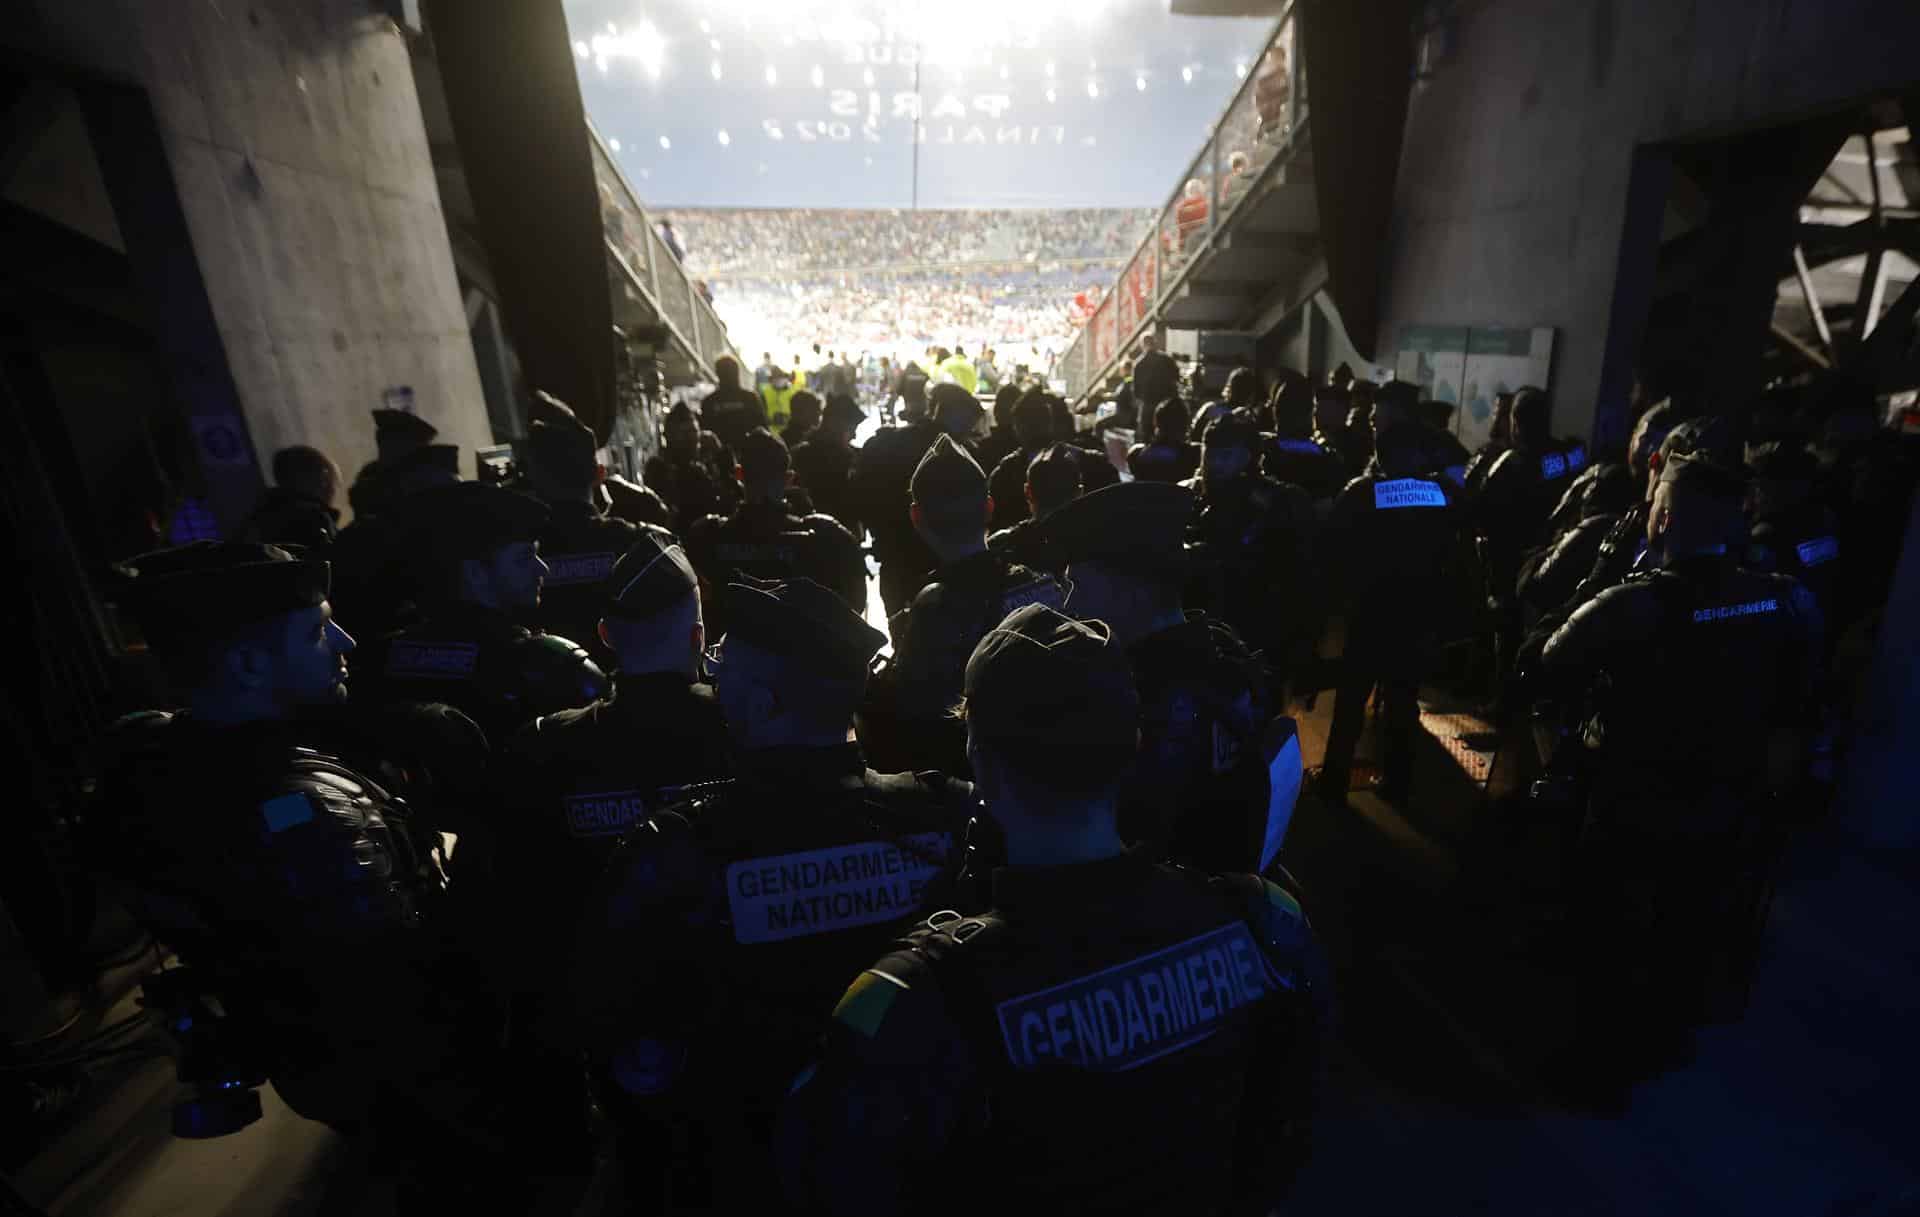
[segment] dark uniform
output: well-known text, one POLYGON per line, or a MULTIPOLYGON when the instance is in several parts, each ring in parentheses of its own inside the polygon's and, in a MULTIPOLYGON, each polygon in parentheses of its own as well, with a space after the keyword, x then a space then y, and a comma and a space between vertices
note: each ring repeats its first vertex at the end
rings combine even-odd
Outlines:
POLYGON ((727 517, 710 516, 691 525, 686 532, 687 552, 703 581, 706 624, 710 637, 719 638, 730 626, 729 586, 743 575, 760 580, 810 579, 835 592, 855 611, 863 611, 866 600, 865 565, 858 544, 844 526, 830 516, 818 513, 800 517, 789 512, 785 504, 747 503, 727 517))
POLYGON ((1755 453, 1749 467, 1757 480, 1784 484, 1804 492, 1779 506, 1763 505, 1753 518, 1742 564, 1755 571, 1790 575, 1811 591, 1825 618, 1831 622, 1838 614, 1837 593, 1845 566, 1840 546, 1838 516, 1810 492, 1819 467, 1811 454, 1803 448, 1769 443, 1755 453))
POLYGON ((766 404, 758 393, 736 385, 717 389, 701 400, 700 415, 703 427, 717 436, 729 451, 737 451, 739 442, 750 430, 768 425, 766 404))
POLYGON ((649 525, 668 530, 671 525, 671 511, 663 498, 655 491, 618 475, 608 476, 603 485, 609 500, 608 515, 638 525, 649 525))
MULTIPOLYGON (((473 1175, 446 1182, 437 1204, 473 1202, 469 1186, 513 1206, 518 1184, 498 1174, 513 1140, 502 1103, 487 1085, 487 1045, 497 1031, 498 1007, 449 945, 441 918, 444 885, 437 839, 417 832, 407 803, 335 756, 313 747, 313 733, 303 721, 273 720, 218 727, 187 714, 149 711, 124 718, 110 734, 98 801, 86 820, 90 856, 121 885, 127 906, 222 1003, 221 1044, 267 1075, 292 1110, 350 1134, 374 1131, 422 1177, 450 1155, 479 1160, 473 1175)), ((164 654, 325 601, 326 564, 294 561, 271 547, 203 544, 137 558, 128 597, 150 646, 164 654)))
POLYGON ((1009 528, 1029 517, 1030 511, 1025 495, 1028 468, 1032 461, 1050 445, 1044 444, 1024 446, 1002 457, 990 470, 987 489, 993 504, 992 529, 999 530, 1009 528))
POLYGON ((1276 436, 1268 442, 1263 458, 1264 470, 1269 477, 1299 487, 1315 500, 1331 500, 1349 480, 1342 459, 1309 436, 1276 436))
MULTIPOLYGON (((1436 630, 1436 606, 1444 603, 1460 525, 1452 487, 1441 479, 1389 475, 1384 472, 1356 478, 1335 501, 1323 535, 1322 555, 1336 611, 1345 618, 1346 631, 1342 668, 1322 776, 1323 793, 1343 800, 1370 692, 1380 684, 1385 695, 1386 755, 1381 785, 1387 798, 1404 798, 1409 791, 1418 711, 1417 688, 1431 658, 1436 630)), ((1396 439, 1384 438, 1386 471, 1402 473, 1420 460, 1417 447, 1402 453, 1396 439)))
MULTIPOLYGON (((690 523, 707 515, 728 510, 736 500, 736 489, 731 477, 731 470, 722 469, 705 448, 705 432, 699 444, 690 452, 669 446, 647 459, 642 469, 646 485, 658 492, 672 510, 674 531, 681 531, 690 523)), ((692 426, 691 410, 685 410, 683 417, 692 426)))
POLYGON ((388 475, 422 449, 432 444, 439 432, 432 424, 407 411, 383 408, 371 411, 376 430, 377 459, 362 467, 348 491, 349 504, 356 518, 378 515, 388 507, 396 487, 389 483, 388 475))
POLYGON ((549 516, 538 537, 541 558, 548 566, 535 619, 541 632, 580 643, 598 662, 605 663, 612 657, 598 638, 597 627, 607 601, 606 582, 614 565, 639 536, 635 524, 604 513, 587 497, 596 483, 596 440, 592 432, 569 416, 531 424, 526 445, 529 471, 544 474, 546 480, 530 479, 529 487, 548 506, 549 516), (548 481, 579 491, 579 497, 548 497, 537 489, 548 481))
MULTIPOLYGON (((1120 790, 1121 833, 1130 841, 1144 842, 1151 854, 1214 870, 1256 870, 1272 791, 1263 744, 1269 713, 1263 668, 1244 643, 1222 620, 1194 611, 1133 643, 1128 651, 1139 695, 1140 751, 1134 775, 1120 790)), ((1193 570, 1183 539, 1194 506, 1190 491, 1162 483, 1130 483, 1090 493, 1058 510, 1048 521, 1049 539, 1065 563, 1089 560, 1142 577, 1182 584, 1193 570)))
POLYGON ((340 619, 371 638, 399 627, 414 616, 420 591, 418 554, 408 545, 421 494, 459 482, 459 451, 452 445, 429 445, 407 456, 396 458, 378 474, 379 490, 373 501, 378 507, 355 508, 357 518, 338 534, 328 554, 334 569, 333 606, 340 619))
MULTIPOLYGON (((610 1079, 625 1121, 657 1130, 635 1140, 668 1157, 667 1210, 747 1211, 777 1205, 770 1151, 772 1117, 850 974, 875 957, 936 891, 947 902, 974 804, 969 786, 930 775, 881 775, 868 770, 857 746, 751 748, 736 755, 736 778, 653 814, 624 839, 610 866, 583 956, 595 962, 581 977, 589 1045, 610 1079)), ((825 589, 802 580, 765 590, 740 586, 728 641, 780 656, 784 697, 806 697, 817 681, 857 681, 884 640, 825 589)), ((730 676, 723 661, 717 676, 723 691, 730 676)))
POLYGON ((930 419, 878 430, 857 452, 849 478, 849 491, 858 515, 871 534, 874 553, 880 564, 879 580, 883 603, 889 616, 907 605, 934 564, 934 556, 912 527, 909 512, 909 486, 914 469, 941 431, 930 419))
MULTIPOLYGON (((849 445, 836 442, 818 431, 791 450, 792 467, 797 481, 811 498, 815 509, 832 516, 857 537, 861 536, 862 523, 849 486, 849 479, 855 459, 855 450, 849 445)), ((866 416, 851 399, 837 396, 828 400, 824 408, 822 429, 856 429, 866 416)))
POLYGON ((1603 546, 1618 521, 1630 511, 1643 492, 1644 478, 1636 479, 1624 464, 1607 464, 1594 477, 1584 474, 1569 489, 1562 508, 1573 516, 1571 522, 1554 533, 1553 540, 1523 561, 1516 588, 1522 603, 1536 613, 1553 612, 1571 598, 1583 579, 1591 572, 1603 546))
MULTIPOLYGON (((1003 867, 992 872, 992 909, 974 917, 946 911, 922 924, 852 981, 836 1008, 818 1062, 798 1077, 782 1121, 782 1163, 791 1196, 806 1211, 842 1214, 981 1213, 1015 1202, 1022 1211, 1089 1214, 1267 1212, 1280 1197, 1313 1104, 1325 987, 1309 927, 1293 895, 1250 874, 1209 878, 1133 851, 1079 864, 1003 867)), ((1109 746, 1134 726, 1125 665, 1096 630, 1036 607, 1011 616, 969 660, 966 695, 982 721, 996 708, 1035 750, 1109 746)))
POLYGON ((1198 469, 1200 458, 1199 446, 1188 442, 1177 446, 1154 443, 1150 444, 1135 444, 1128 452, 1127 461, 1130 473, 1137 480, 1179 483, 1193 477, 1198 469))
POLYGON ((1316 642, 1319 621, 1317 580, 1312 573, 1317 522, 1310 497, 1299 487, 1272 480, 1256 472, 1261 437, 1252 421, 1239 411, 1216 422, 1207 432, 1206 448, 1239 446, 1249 454, 1245 473, 1230 479, 1201 478, 1198 485, 1200 510, 1187 535, 1195 549, 1201 574, 1190 587, 1187 603, 1224 619, 1251 647, 1262 652, 1277 686, 1301 671, 1316 642))
MULTIPOLYGON (((477 721, 496 747, 515 729, 540 715, 589 703, 607 691, 605 675, 580 646, 561 636, 532 633, 501 610, 452 600, 436 606, 421 623, 364 647, 355 655, 354 672, 373 698, 383 701, 446 702, 477 721)), ((548 519, 545 507, 531 497, 476 483, 463 483, 431 494, 415 521, 414 551, 421 561, 486 555, 518 539, 535 537, 548 519)))
MULTIPOLYGON (((1035 602, 1059 609, 1065 598, 1064 589, 1049 575, 1010 563, 989 549, 935 568, 931 580, 888 625, 896 646, 891 671, 895 689, 894 707, 906 759, 914 768, 935 768, 952 773, 966 773, 964 728, 950 713, 959 700, 967 660, 982 637, 1012 611, 1035 602)), ((983 527, 986 487, 978 466, 948 437, 942 436, 922 461, 911 483, 916 504, 978 504, 983 527)))
MULTIPOLYGON (((1583 983, 1577 1055, 1614 1088, 1637 1067, 1655 1066, 1707 1009, 1718 961, 1751 950, 1755 904, 1779 842, 1779 825, 1767 802, 1771 730, 1810 725, 1822 630, 1813 595, 1789 577, 1740 570, 1735 556, 1717 547, 1632 576, 1583 605, 1546 643, 1541 663, 1550 684, 1589 696, 1585 741, 1592 759, 1576 901, 1583 983)), ((1700 461, 1673 461, 1662 477, 1731 479, 1700 461)), ((1737 487, 1724 498, 1729 516, 1738 511, 1737 487)))

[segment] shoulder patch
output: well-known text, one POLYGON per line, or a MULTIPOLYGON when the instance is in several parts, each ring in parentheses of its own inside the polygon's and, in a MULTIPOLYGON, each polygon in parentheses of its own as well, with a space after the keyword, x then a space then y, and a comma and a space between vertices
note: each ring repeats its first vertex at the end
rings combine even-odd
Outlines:
POLYGON ((1058 610, 1065 602, 1059 583, 1049 576, 1041 575, 1008 589, 1002 597, 1001 610, 1003 618, 1021 608, 1033 604, 1043 604, 1058 610))
POLYGON ((1376 482, 1373 486, 1375 510, 1446 506, 1445 494, 1438 484, 1428 480, 1415 478, 1404 478, 1376 482))
POLYGON ((312 821, 314 817, 312 805, 307 795, 300 793, 288 793, 270 800, 261 806, 261 814, 269 833, 275 833, 312 821))
POLYGON ((569 830, 572 836, 585 838, 619 836, 648 818, 648 803, 647 792, 629 790, 625 791, 568 794, 564 800, 569 830))
POLYGON ((1822 536, 1798 544, 1795 548, 1802 566, 1813 567, 1837 558, 1839 549, 1837 538, 1830 536, 1822 536))
POLYGON ((1565 475, 1568 470, 1568 462, 1567 457, 1559 453, 1547 453, 1541 458, 1540 469, 1542 477, 1547 480, 1555 480, 1565 475))
POLYGON ((868 1038, 875 1036, 898 995, 908 989, 906 983, 873 969, 862 972, 843 994, 833 1011, 833 1019, 868 1038))
POLYGON ((1574 444, 1566 454, 1566 464, 1568 469, 1575 471, 1581 470, 1587 464, 1587 453, 1584 445, 1574 444))

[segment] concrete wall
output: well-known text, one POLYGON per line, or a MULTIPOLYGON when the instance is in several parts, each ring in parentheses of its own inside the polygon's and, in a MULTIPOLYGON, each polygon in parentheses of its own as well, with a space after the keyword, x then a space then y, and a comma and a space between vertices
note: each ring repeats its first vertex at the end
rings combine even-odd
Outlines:
POLYGON ((1385 277, 1381 350, 1390 352, 1398 325, 1423 323, 1557 327, 1554 377, 1555 429, 1585 433, 1594 416, 1625 219, 1633 149, 1643 143, 1709 136, 1788 121, 1920 81, 1920 5, 1911 0, 1458 0, 1446 50, 1430 79, 1415 86, 1404 139, 1385 277))
POLYGON ((388 385, 411 384, 419 412, 462 448, 471 475, 473 448, 493 442, 405 42, 396 27, 363 0, 34 0, 41 29, 21 37, 34 18, 6 33, 54 58, 145 85, 152 100, 214 313, 262 467, 277 447, 306 442, 330 453, 349 476, 375 453, 370 411, 388 385))

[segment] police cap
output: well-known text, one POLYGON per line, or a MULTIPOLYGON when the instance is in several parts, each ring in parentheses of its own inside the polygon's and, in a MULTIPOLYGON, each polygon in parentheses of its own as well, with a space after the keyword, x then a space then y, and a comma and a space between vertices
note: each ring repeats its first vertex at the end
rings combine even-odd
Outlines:
POLYGON ((1042 523, 1044 534, 1062 562, 1094 560, 1120 571, 1146 575, 1173 575, 1183 569, 1186 561, 1185 534, 1195 506, 1192 491, 1174 483, 1135 481, 1102 487, 1065 505, 1042 523))
POLYGON ((484 559, 515 542, 535 540, 549 518, 547 505, 530 496, 479 482, 461 482, 422 491, 412 502, 410 515, 416 538, 425 553, 440 557, 484 559))
POLYGON ((1026 475, 1027 484, 1033 488, 1035 498, 1044 503, 1054 503, 1073 496, 1079 492, 1083 479, 1080 455, 1073 446, 1063 443, 1055 443, 1042 450, 1029 463, 1026 475))
POLYGON ((1032 603, 1013 612, 979 642, 968 660, 963 681, 967 717, 976 732, 998 743, 1017 741, 1029 750, 1050 752, 1133 738, 1137 723, 1137 693, 1130 663, 1104 623, 1076 621, 1045 605, 1032 603))
POLYGON ((796 578, 783 581, 763 581, 741 576, 727 587, 728 637, 745 641, 755 648, 814 669, 833 679, 849 679, 863 674, 886 640, 833 592, 808 578, 796 578))
POLYGON ((224 638, 244 626, 318 605, 327 598, 330 582, 329 563, 297 556, 280 546, 232 542, 198 541, 179 547, 151 552, 115 567, 124 588, 125 603, 141 626, 150 646, 163 651, 224 638))
POLYGON ((1205 447, 1222 450, 1236 448, 1254 452, 1260 448, 1262 440, 1259 424, 1252 412, 1243 408, 1236 408, 1221 414, 1202 432, 1201 441, 1205 447))
POLYGON ((597 442, 592 431, 573 417, 570 411, 565 415, 554 415, 530 425, 526 442, 526 454, 530 468, 547 477, 570 484, 582 484, 594 479, 597 469, 597 442))
POLYGON ((767 428, 756 427, 741 438, 735 450, 736 460, 747 478, 756 481, 784 475, 791 466, 790 452, 784 441, 767 428))
POLYGON ((616 563, 609 577, 610 600, 606 616, 626 620, 646 620, 697 593, 698 580, 689 560, 675 537, 664 529, 644 527, 638 539, 616 563))
POLYGON ((1738 505, 1744 500, 1745 480, 1737 473, 1703 456, 1675 456, 1663 466, 1659 480, 1662 485, 1672 486, 1677 491, 1689 494, 1697 493, 1724 505, 1738 505))
POLYGON ((928 398, 932 417, 946 427, 949 417, 970 427, 978 422, 985 412, 984 408, 975 396, 959 385, 951 382, 942 382, 929 389, 928 398))
POLYGON ((910 484, 912 500, 920 504, 956 504, 983 501, 987 493, 988 485, 986 476, 968 451, 943 432, 922 456, 912 476, 910 484))
POLYGON ((376 408, 372 412, 376 430, 376 444, 379 456, 386 459, 404 455, 433 441, 438 434, 437 427, 411 412, 387 408, 376 408))
POLYGON ((848 426, 857 429, 859 425, 866 417, 865 413, 851 394, 833 393, 828 396, 823 411, 823 425, 829 428, 848 426))

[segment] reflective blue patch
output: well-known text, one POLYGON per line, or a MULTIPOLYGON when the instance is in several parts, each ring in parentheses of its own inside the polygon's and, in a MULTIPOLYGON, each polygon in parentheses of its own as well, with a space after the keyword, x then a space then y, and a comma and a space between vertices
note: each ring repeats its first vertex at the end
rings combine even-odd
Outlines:
POLYGON ((1003 618, 1022 607, 1033 604, 1043 604, 1059 610, 1064 604, 1064 597, 1061 586, 1052 578, 1042 577, 1014 587, 1006 593, 1002 600, 1001 611, 1003 618))
POLYGON ((474 643, 398 639, 391 643, 386 668, 390 676, 424 679, 460 680, 471 676, 477 664, 479 645, 474 643))
POLYGON ((1776 599, 1769 598, 1739 604, 1715 606, 1694 610, 1691 621, 1698 623, 1718 621, 1777 612, 1779 607, 1776 599))
POLYGON ((276 833, 297 825, 309 822, 314 818, 310 800, 305 794, 290 793, 276 798, 262 805, 261 813, 269 832, 276 833))
POLYGON ((1304 439, 1277 439, 1274 446, 1281 451, 1316 456, 1325 454, 1325 449, 1315 441, 1304 439))
POLYGON ((1567 458, 1557 453, 1550 453, 1541 458, 1541 473, 1543 478, 1547 480, 1554 480, 1566 474, 1568 467, 1567 458))
POLYGON ((1567 467, 1573 471, 1578 471, 1587 464, 1587 453, 1584 446, 1576 444, 1570 448, 1566 455, 1567 467))
POLYGON ((742 860, 726 867, 725 881, 736 941, 743 944, 770 942, 899 920, 917 911, 928 884, 943 869, 939 862, 951 852, 951 836, 945 833, 921 833, 900 841, 867 841, 811 851, 742 860))
POLYGON ((603 582, 609 577, 617 558, 614 553, 588 553, 580 554, 541 555, 550 569, 544 579, 545 586, 552 587, 595 584, 603 582))
POLYGON ((996 1011, 1009 1059, 1016 1068, 1068 1067, 1101 1072, 1128 1071, 1212 1037, 1235 1011, 1256 1002, 1272 991, 1261 953, 1245 923, 1236 921, 1187 941, 1068 982, 1002 1002, 996 1011))
POLYGON ((647 803, 640 791, 630 791, 591 793, 570 795, 565 798, 569 830, 576 837, 618 836, 647 816, 647 803))
POLYGON ((1381 510, 1415 507, 1443 507, 1447 504, 1444 492, 1438 484, 1424 479, 1404 478, 1374 483, 1375 508, 1381 510))
POLYGON ((1830 536, 1823 536, 1796 545, 1796 551, 1803 566, 1808 567, 1816 566, 1836 558, 1838 554, 1838 545, 1837 538, 1830 536))

